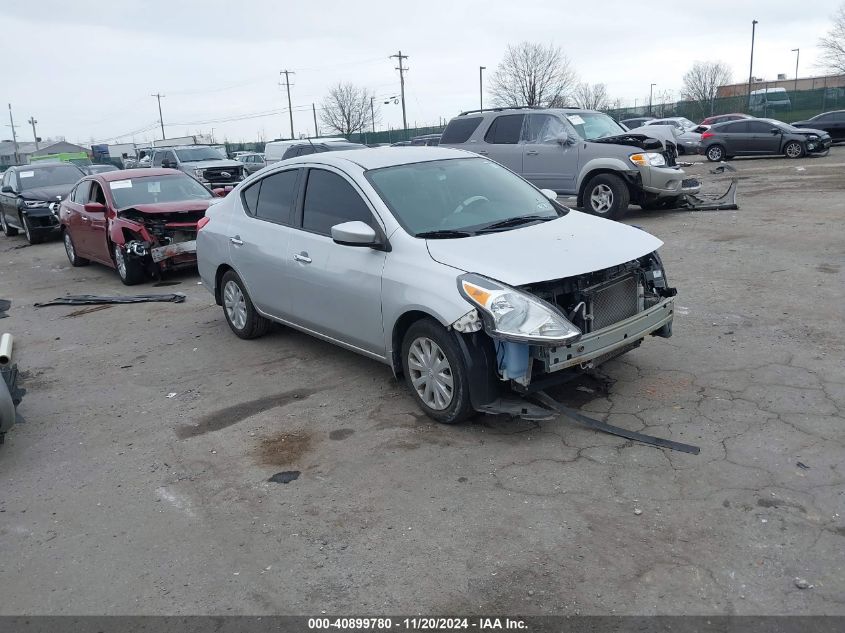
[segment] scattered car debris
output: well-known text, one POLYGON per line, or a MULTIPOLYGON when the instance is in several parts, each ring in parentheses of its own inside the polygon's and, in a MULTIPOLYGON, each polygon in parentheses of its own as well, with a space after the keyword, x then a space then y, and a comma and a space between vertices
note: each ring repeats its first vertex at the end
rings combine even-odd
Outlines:
POLYGON ((171 392, 166 395, 166 398, 171 399, 177 396, 177 393, 175 392, 171 392))
POLYGON ((634 514, 638 516, 642 515, 643 511, 639 508, 635 508, 633 511, 634 514))
MULTIPOLYGON (((737 188, 739 178, 735 175, 733 175, 728 190, 720 195, 711 195, 699 192, 696 194, 686 194, 683 199, 683 203, 679 207, 697 211, 736 210, 739 208, 736 202, 737 188)), ((722 163, 709 173, 716 175, 728 172, 736 173, 738 171, 731 165, 726 163, 722 163)))
POLYGON ((85 305, 108 304, 121 304, 151 302, 168 302, 181 303, 185 301, 186 297, 183 293, 175 293, 171 294, 153 294, 122 296, 75 295, 57 298, 49 302, 43 303, 35 303, 34 307, 38 308, 57 305, 85 305))
POLYGON ((64 316, 63 318, 73 318, 94 312, 112 308, 111 305, 98 305, 87 308, 85 308, 71 312, 64 316))
POLYGON ((275 474, 267 480, 268 482, 285 484, 289 483, 298 479, 301 473, 300 471, 284 471, 275 474))
POLYGON ((796 466, 804 470, 807 470, 811 468, 807 465, 799 461, 797 463, 796 461, 796 466))
POLYGON ((11 306, 11 301, 4 299, 0 299, 0 318, 7 318, 8 316, 7 312, 11 306))
POLYGON ((795 586, 802 590, 812 588, 814 588, 814 585, 810 584, 807 580, 799 577, 795 577, 794 582, 795 586))

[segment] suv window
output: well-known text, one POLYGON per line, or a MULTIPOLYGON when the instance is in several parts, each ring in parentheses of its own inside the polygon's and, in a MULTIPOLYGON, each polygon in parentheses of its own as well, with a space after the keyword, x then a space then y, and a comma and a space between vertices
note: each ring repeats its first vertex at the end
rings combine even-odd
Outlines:
POLYGON ((485 135, 484 139, 487 143, 498 144, 517 144, 520 139, 523 122, 525 114, 513 114, 499 116, 495 119, 485 135))
POLYGON ((260 219, 291 226, 291 216, 295 199, 297 181, 299 173, 299 169, 290 169, 267 176, 254 185, 250 186, 244 193, 244 202, 250 212, 260 219))
POLYGON ((448 144, 457 144, 466 142, 478 127, 484 118, 479 116, 477 117, 457 117, 451 120, 444 131, 439 143, 448 144))
POLYGON ((359 220, 373 226, 370 210, 356 190, 342 177, 334 173, 319 169, 311 169, 309 172, 304 202, 302 227, 306 230, 330 236, 332 226, 346 222, 359 220))
POLYGON ((555 116, 547 114, 532 114, 528 116, 527 126, 525 126, 523 140, 528 143, 555 144, 557 140, 562 134, 567 133, 567 129, 564 123, 560 119, 555 116))
POLYGON ((156 167, 160 167, 163 162, 167 161, 176 162, 174 153, 171 151, 164 151, 162 152, 155 152, 153 156, 152 166, 156 167))

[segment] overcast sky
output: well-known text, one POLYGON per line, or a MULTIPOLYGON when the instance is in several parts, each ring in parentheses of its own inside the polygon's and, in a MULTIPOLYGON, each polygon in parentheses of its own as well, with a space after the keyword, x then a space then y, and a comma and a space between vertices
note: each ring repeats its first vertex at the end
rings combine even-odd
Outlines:
MULTIPOLYGON (((344 80, 372 89, 381 101, 399 93, 399 77, 389 56, 400 50, 409 56, 406 93, 409 126, 435 123, 464 109, 477 108, 479 65, 493 72, 507 44, 524 40, 560 45, 584 81, 606 83, 611 98, 621 97, 628 105, 647 98, 650 82, 678 96, 684 72, 696 61, 723 60, 732 66, 735 81, 747 81, 752 19, 758 19, 753 74, 774 80, 779 72, 794 77, 795 47, 801 47, 799 76, 822 74, 816 64, 818 38, 826 32, 839 0, 710 0, 706 3, 663 3, 599 0, 589 2, 433 0, 423 3, 375 0, 331 1, 200 0, 89 1, 4 0, 2 5, 3 63, 0 75, 0 102, 12 104, 20 141, 33 140, 27 118, 36 116, 39 137, 62 135, 78 142, 121 140, 138 142, 160 137, 155 93, 160 91, 167 137, 213 131, 219 142, 288 136, 287 98, 278 78, 280 69, 293 70, 294 133, 313 133, 312 102, 318 105, 332 84, 344 80)), ((401 107, 381 104, 382 127, 401 127, 401 107)), ((2 121, 2 139, 11 137, 8 121, 2 121)))

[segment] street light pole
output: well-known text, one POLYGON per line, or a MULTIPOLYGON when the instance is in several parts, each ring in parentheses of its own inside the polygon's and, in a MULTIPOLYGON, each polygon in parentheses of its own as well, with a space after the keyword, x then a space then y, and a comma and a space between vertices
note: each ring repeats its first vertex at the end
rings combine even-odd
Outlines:
POLYGON ((653 111, 652 107, 653 101, 653 87, 657 85, 656 83, 651 83, 650 86, 649 108, 649 116, 653 116, 653 111))
MULTIPOLYGON (((795 80, 794 85, 794 92, 797 92, 798 70, 799 65, 800 47, 795 49, 791 49, 792 52, 796 52, 795 80)), ((793 95, 793 100, 795 98, 793 95)))
POLYGON ((751 92, 753 72, 753 63, 754 47, 755 35, 757 20, 752 20, 752 35, 751 46, 750 65, 748 87, 748 96, 747 109, 750 110, 751 104, 751 92))
POLYGON ((408 59, 408 55, 403 55, 399 49, 398 54, 389 56, 392 58, 397 58, 399 65, 396 69, 399 70, 400 78, 400 89, 403 120, 403 124, 404 136, 403 140, 407 140, 407 121, 406 117, 405 94, 404 72, 409 69, 403 65, 403 60, 408 59))
POLYGON ((480 110, 483 111, 483 71, 487 68, 483 66, 479 66, 479 88, 480 110))

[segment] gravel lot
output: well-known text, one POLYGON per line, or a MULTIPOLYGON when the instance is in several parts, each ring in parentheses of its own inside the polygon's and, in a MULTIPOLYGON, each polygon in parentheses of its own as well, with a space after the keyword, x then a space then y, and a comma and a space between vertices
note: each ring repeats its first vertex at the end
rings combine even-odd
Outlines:
MULTIPOLYGON (((24 248, 24 238, 0 238, 0 296, 14 302, 0 329, 16 334, 16 360, 27 375, 21 413, 28 421, 12 430, 0 452, 0 614, 520 613, 525 614, 845 614, 845 338, 842 328, 845 311, 845 147, 836 147, 824 159, 740 159, 740 211, 631 213, 626 220, 660 236, 670 281, 680 290, 673 339, 656 339, 554 395, 609 423, 702 446, 698 456, 646 447, 560 421, 531 423, 486 416, 453 429, 428 421, 387 367, 287 329, 248 343, 230 334, 220 310, 192 272, 170 277, 173 287, 138 286, 138 292, 184 292, 186 303, 121 305, 81 314, 78 307, 33 308, 33 303, 64 295, 125 293, 115 273, 96 265, 72 270, 59 242, 24 248), (271 474, 301 470, 298 480, 285 484, 267 482, 271 474)), ((710 166, 699 163, 689 171, 705 175, 710 166)))

